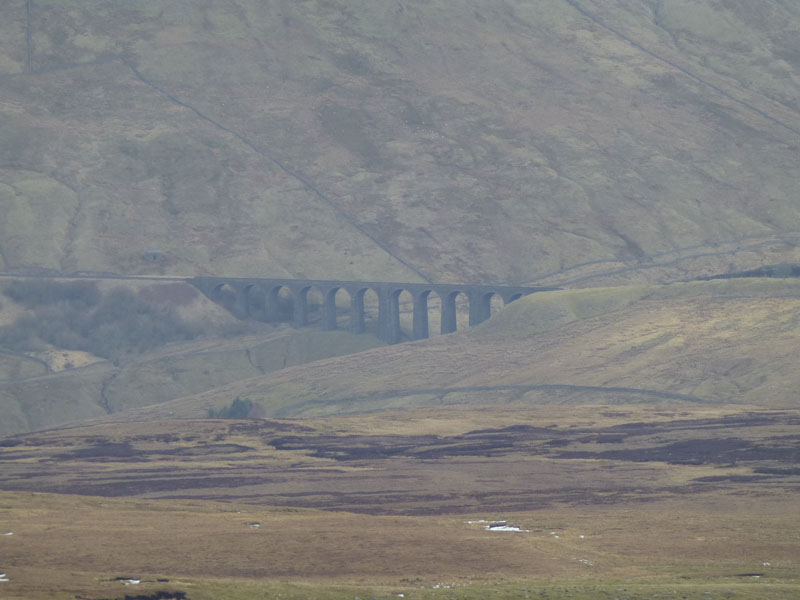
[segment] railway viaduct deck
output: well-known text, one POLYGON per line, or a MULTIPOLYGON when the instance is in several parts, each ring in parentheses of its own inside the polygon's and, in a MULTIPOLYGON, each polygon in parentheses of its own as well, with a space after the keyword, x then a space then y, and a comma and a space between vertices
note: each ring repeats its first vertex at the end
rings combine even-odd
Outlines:
POLYGON ((441 334, 456 332, 456 300, 459 294, 466 296, 469 306, 469 325, 474 326, 488 319, 491 314, 491 300, 494 295, 501 297, 505 305, 525 295, 558 288, 495 285, 414 283, 351 281, 205 277, 195 277, 187 280, 213 301, 224 304, 238 316, 256 318, 260 317, 268 321, 278 320, 280 311, 279 296, 286 289, 292 297, 292 322, 295 327, 306 327, 309 322, 308 292, 314 288, 322 295, 322 328, 327 331, 337 329, 336 295, 339 290, 347 291, 350 301, 350 331, 362 334, 365 330, 364 295, 371 290, 378 296, 378 337, 391 345, 401 340, 399 297, 405 291, 413 297, 413 340, 429 337, 428 298, 433 292, 441 300, 441 334))

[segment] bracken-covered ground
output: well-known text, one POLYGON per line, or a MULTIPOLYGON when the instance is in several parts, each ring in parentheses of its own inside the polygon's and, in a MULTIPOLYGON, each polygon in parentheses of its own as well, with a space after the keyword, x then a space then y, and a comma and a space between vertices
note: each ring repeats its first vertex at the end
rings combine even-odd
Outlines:
MULTIPOLYGON (((196 498, 386 514, 431 514, 485 511, 515 511, 557 506, 612 505, 708 495, 733 490, 744 495, 796 493, 800 487, 800 414, 795 410, 744 410, 735 406, 708 408, 664 404, 660 408, 628 407, 575 407, 567 425, 557 408, 508 409, 495 419, 514 424, 473 428, 475 409, 422 409, 411 422, 424 430, 430 418, 429 432, 372 432, 368 421, 334 419, 318 428, 305 422, 257 420, 241 422, 177 420, 151 424, 132 422, 87 426, 7 438, 0 443, 3 489, 145 498, 196 498), (460 411, 470 415, 458 431, 437 432, 436 422, 448 427, 459 421, 460 411)), ((403 419, 391 412, 385 422, 403 419)))

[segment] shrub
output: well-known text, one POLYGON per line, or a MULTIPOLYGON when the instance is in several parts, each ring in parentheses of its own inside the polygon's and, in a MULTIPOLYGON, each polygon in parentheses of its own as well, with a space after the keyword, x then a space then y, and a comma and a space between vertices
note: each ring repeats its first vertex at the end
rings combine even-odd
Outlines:
POLYGON ((237 396, 229 407, 222 408, 218 410, 211 408, 208 411, 208 418, 233 419, 241 419, 248 418, 253 410, 254 404, 251 400, 237 396))
POLYGON ((772 271, 774 277, 783 278, 788 278, 794 276, 794 269, 792 264, 783 263, 773 266, 772 271))
POLYGON ((62 282, 50 280, 31 279, 29 280, 15 280, 6 285, 2 291, 5 296, 28 308, 32 308, 65 302, 73 306, 85 308, 95 306, 99 302, 101 295, 95 282, 83 281, 62 282))
POLYGON ((708 276, 697 278, 701 280, 753 277, 762 277, 783 278, 800 277, 800 264, 796 263, 783 263, 779 264, 762 266, 752 270, 735 272, 708 276))

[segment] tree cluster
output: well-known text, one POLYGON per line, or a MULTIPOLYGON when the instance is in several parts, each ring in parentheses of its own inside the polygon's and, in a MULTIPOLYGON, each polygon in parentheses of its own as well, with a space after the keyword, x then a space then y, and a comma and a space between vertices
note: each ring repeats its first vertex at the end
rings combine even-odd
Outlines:
POLYGON ((119 287, 102 294, 95 282, 64 282, 35 280, 14 281, 3 288, 3 294, 29 310, 13 324, 0 327, 0 346, 15 351, 35 351, 53 347, 61 349, 86 351, 98 356, 116 361, 128 355, 145 352, 171 341, 192 339, 203 333, 204 325, 187 323, 169 303, 152 301, 129 289, 119 287))

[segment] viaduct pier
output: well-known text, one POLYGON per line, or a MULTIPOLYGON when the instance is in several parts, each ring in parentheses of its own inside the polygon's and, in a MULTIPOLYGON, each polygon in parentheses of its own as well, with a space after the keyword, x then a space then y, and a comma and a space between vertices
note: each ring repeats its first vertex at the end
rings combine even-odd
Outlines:
POLYGON ((337 330, 336 294, 342 289, 349 295, 350 315, 350 330, 355 333, 365 333, 365 294, 371 290, 378 297, 378 337, 387 343, 394 344, 401 341, 399 298, 403 292, 408 292, 413 299, 413 340, 424 339, 429 336, 428 301, 430 295, 435 294, 441 301, 441 319, 440 332, 444 334, 456 331, 456 299, 461 293, 466 297, 469 307, 469 326, 477 325, 490 317, 492 296, 498 296, 506 305, 523 296, 537 292, 553 290, 559 288, 492 285, 473 285, 383 282, 242 278, 198 277, 187 280, 213 301, 224 305, 238 317, 277 321, 281 318, 281 293, 291 295, 291 322, 296 328, 307 326, 309 322, 308 292, 315 289, 321 297, 322 330, 337 330))

